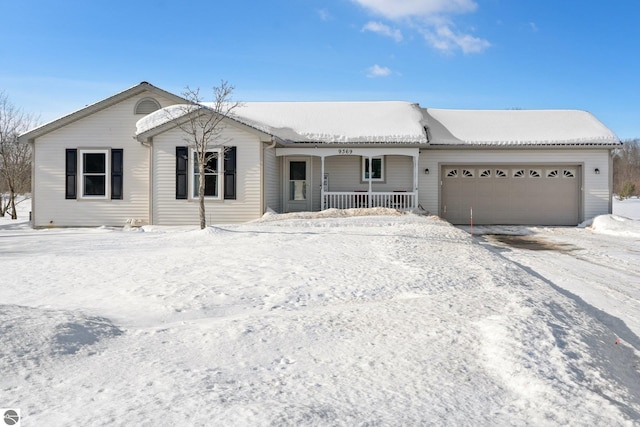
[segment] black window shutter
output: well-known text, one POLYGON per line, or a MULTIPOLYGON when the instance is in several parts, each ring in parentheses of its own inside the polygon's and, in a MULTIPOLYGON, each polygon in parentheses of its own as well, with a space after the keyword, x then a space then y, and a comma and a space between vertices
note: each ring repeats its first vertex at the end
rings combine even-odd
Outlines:
POLYGON ((176 199, 188 199, 187 181, 188 161, 188 154, 187 147, 176 147, 176 199))
POLYGON ((66 149, 65 162, 66 177, 65 182, 65 199, 77 199, 77 149, 66 149))
POLYGON ((111 199, 118 200, 123 200, 123 149, 111 149, 111 199))
POLYGON ((224 199, 236 199, 236 155, 237 151, 236 147, 227 147, 224 152, 224 199))

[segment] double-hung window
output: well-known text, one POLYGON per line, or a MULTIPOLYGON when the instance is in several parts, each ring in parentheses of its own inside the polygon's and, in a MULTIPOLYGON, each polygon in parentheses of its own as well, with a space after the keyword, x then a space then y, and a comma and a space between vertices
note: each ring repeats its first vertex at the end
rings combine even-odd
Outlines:
POLYGON ((199 198, 199 190, 200 180, 204 179, 205 188, 204 195, 208 198, 220 198, 222 181, 220 173, 222 169, 221 164, 222 154, 222 150, 218 149, 207 151, 204 172, 204 177, 200 176, 197 156, 197 152, 192 151, 193 162, 191 163, 193 180, 192 179, 193 186, 191 194, 193 198, 199 198))
MULTIPOLYGON (((205 185, 205 197, 209 199, 215 199, 236 200, 236 172, 237 147, 231 146, 208 150, 203 180, 205 185)), ((175 199, 198 199, 199 185, 201 177, 198 169, 197 152, 185 146, 176 146, 176 162, 175 199)))
POLYGON ((371 157, 371 165, 369 161, 369 157, 362 157, 362 181, 368 181, 370 176, 372 181, 384 181, 384 157, 371 157))
POLYGON ((80 190, 81 197, 98 198, 106 198, 108 194, 107 187, 108 155, 108 150, 83 150, 80 152, 81 168, 80 190))
POLYGON ((66 149, 65 158, 65 199, 123 199, 123 149, 66 149))
POLYGON ((108 158, 106 150, 86 150, 81 152, 81 171, 82 175, 81 182, 81 193, 82 197, 107 197, 107 166, 108 158))

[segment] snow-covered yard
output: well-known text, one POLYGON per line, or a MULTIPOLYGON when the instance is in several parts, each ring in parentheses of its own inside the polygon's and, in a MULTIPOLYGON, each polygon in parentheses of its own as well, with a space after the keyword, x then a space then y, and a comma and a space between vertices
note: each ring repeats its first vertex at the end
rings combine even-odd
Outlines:
POLYGON ((107 228, 32 230, 23 222, 0 221, 0 261, 4 279, 0 289, 0 407, 22 409, 23 425, 143 426, 200 425, 629 425, 640 422, 640 221, 621 221, 616 215, 597 218, 594 228, 518 228, 484 231, 527 234, 549 250, 518 249, 516 242, 489 236, 474 236, 434 217, 399 215, 394 211, 359 211, 355 217, 340 211, 313 215, 271 215, 258 222, 205 229, 152 227, 129 231, 107 228))

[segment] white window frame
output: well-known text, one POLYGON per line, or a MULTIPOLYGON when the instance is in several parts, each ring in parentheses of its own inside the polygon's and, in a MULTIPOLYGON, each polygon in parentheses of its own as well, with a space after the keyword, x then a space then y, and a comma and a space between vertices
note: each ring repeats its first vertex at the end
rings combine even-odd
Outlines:
MULTIPOLYGON (((224 171, 222 170, 224 163, 222 162, 224 150, 220 148, 212 148, 207 150, 207 153, 217 153, 217 172, 209 174, 207 175, 217 175, 217 196, 209 196, 205 195, 205 199, 214 200, 222 199, 223 188, 222 184, 224 175, 224 171)), ((195 184, 198 172, 195 165, 196 157, 196 151, 192 148, 190 151, 190 158, 188 159, 189 171, 189 183, 188 194, 190 195, 189 199, 198 199, 198 189, 195 184)))
MULTIPOLYGON (((79 179, 80 183, 79 187, 79 199, 108 199, 110 196, 111 176, 110 159, 110 150, 106 149, 78 149, 79 156, 78 163, 79 179), (105 180, 105 191, 103 195, 85 195, 85 183, 84 160, 84 154, 104 154, 105 162, 105 170, 104 174, 105 180)), ((98 175, 96 174, 86 174, 89 175, 98 175)))
MULTIPOLYGON (((371 181, 374 182, 380 182, 384 181, 385 177, 385 167, 384 156, 371 156, 371 164, 375 160, 380 160, 381 164, 381 178, 372 178, 371 181)), ((365 156, 362 156, 362 181, 366 182, 370 181, 369 180, 366 175, 367 174, 366 163, 369 157, 365 156)))

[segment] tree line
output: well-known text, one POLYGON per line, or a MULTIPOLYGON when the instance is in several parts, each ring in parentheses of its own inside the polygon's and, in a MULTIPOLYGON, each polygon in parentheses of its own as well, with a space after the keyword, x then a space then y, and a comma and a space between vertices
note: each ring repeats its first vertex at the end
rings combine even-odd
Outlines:
POLYGON ((623 146, 614 153, 613 160, 613 193, 620 199, 640 196, 640 139, 636 138, 623 141, 623 146))
POLYGON ((36 126, 38 121, 35 116, 25 112, 11 103, 6 93, 0 90, 0 218, 7 214, 11 215, 11 219, 17 219, 16 200, 17 195, 31 193, 31 148, 29 144, 20 143, 18 139, 19 135, 36 126))

